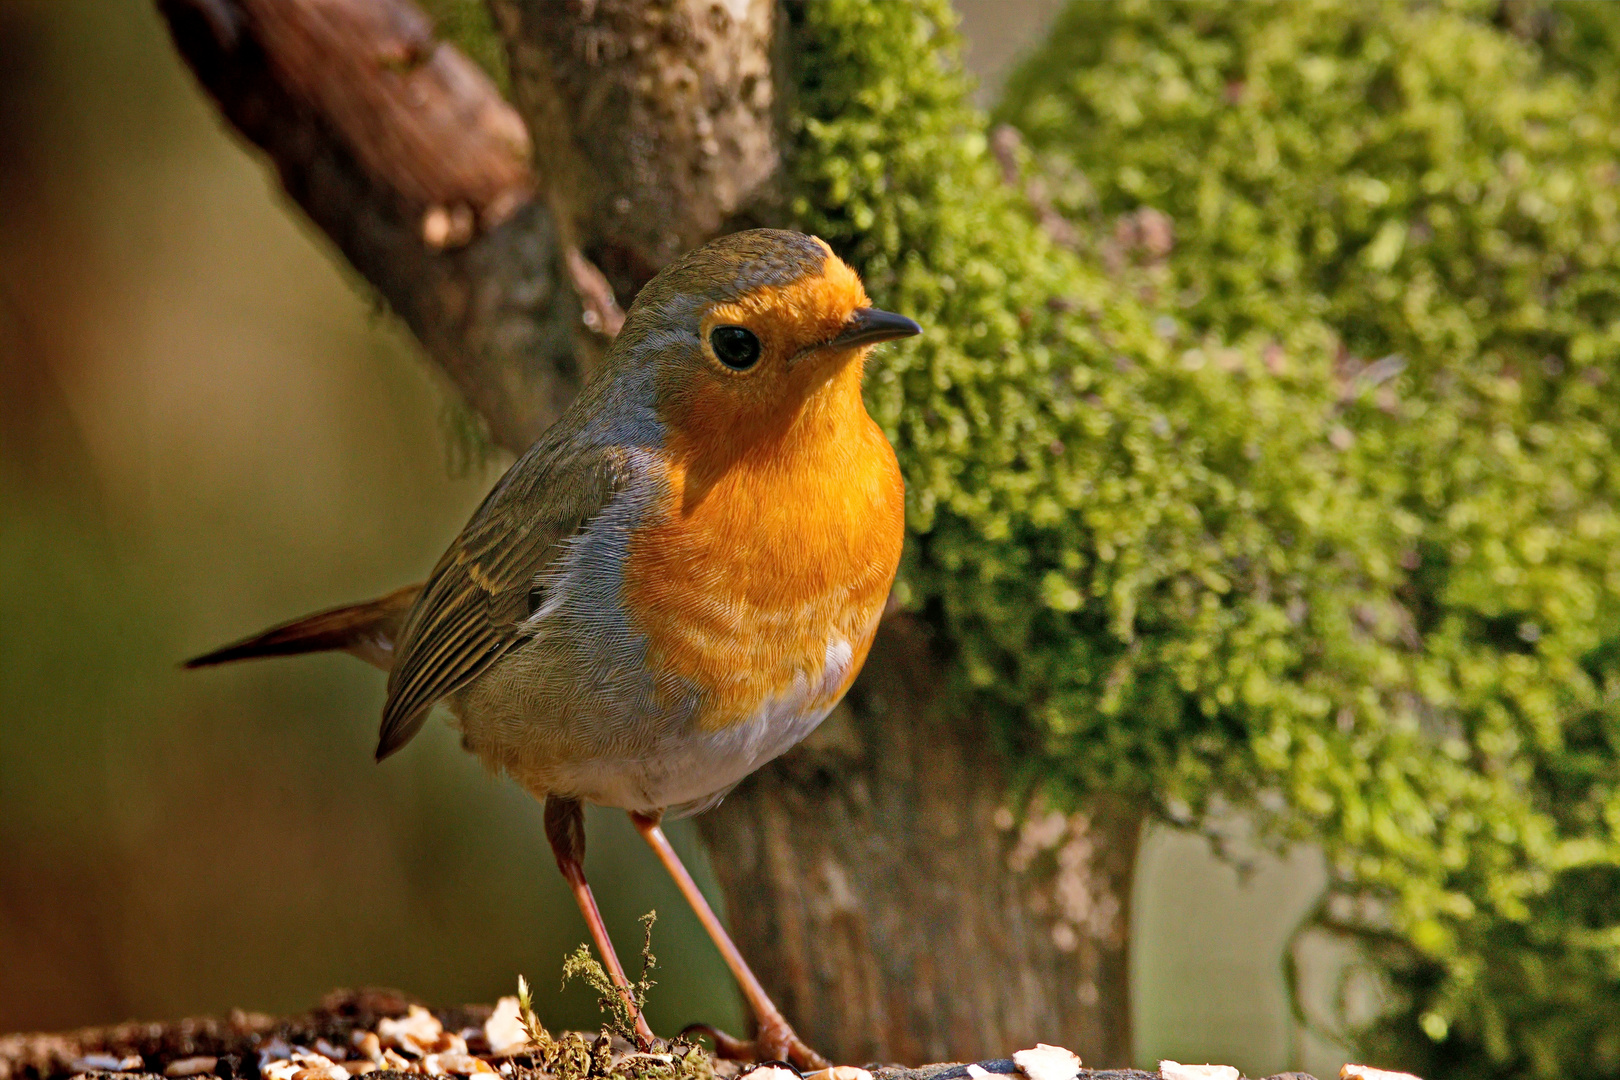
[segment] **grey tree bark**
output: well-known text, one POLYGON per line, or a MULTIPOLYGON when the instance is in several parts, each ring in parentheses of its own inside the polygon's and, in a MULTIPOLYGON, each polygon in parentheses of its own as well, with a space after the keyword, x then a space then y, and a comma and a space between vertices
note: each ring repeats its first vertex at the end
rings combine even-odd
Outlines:
POLYGON ((541 152, 541 172, 549 203, 563 234, 603 271, 626 306, 642 284, 673 258, 723 232, 734 217, 761 202, 779 166, 771 47, 776 16, 775 0, 661 0, 489 0, 507 44, 514 97, 541 152))
MULTIPOLYGON (((268 156, 294 200, 405 321, 505 449, 520 453, 578 390, 638 288, 678 253, 743 224, 786 224, 776 188, 788 22, 772 0, 489 0, 509 53, 516 113, 470 63, 441 41, 409 0, 159 0, 180 52, 230 123, 268 156)), ((1069 816, 1018 806, 987 734, 942 693, 948 659, 919 616, 890 617, 849 700, 810 742, 752 777, 701 822, 741 949, 802 1036, 836 1061, 990 1059, 1041 1040, 1071 1046, 1092 1066, 1130 1061, 1129 902, 1142 810, 1107 802, 1069 816)))

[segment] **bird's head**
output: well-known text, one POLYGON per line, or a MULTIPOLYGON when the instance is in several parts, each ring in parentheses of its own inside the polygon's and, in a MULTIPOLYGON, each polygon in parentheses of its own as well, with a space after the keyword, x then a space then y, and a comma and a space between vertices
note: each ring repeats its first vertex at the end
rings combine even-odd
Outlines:
POLYGON ((632 306, 607 363, 613 377, 649 377, 660 420, 686 438, 738 447, 789 432, 806 413, 860 409, 860 385, 865 356, 875 343, 918 334, 921 328, 910 319, 873 308, 856 273, 817 238, 790 231, 760 229, 723 236, 675 261, 647 284, 632 306))

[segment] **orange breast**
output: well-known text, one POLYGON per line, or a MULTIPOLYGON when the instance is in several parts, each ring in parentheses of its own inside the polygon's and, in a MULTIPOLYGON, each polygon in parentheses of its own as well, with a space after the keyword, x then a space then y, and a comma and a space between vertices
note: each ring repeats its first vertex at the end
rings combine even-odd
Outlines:
POLYGON ((652 668, 702 689, 705 703, 696 722, 709 731, 753 717, 763 706, 808 685, 807 707, 829 708, 844 693, 865 657, 896 571, 903 538, 903 485, 892 449, 860 401, 858 363, 774 434, 739 453, 736 448, 699 445, 676 430, 668 436, 668 503, 631 538, 624 578, 624 599, 633 623, 646 634, 652 668), (830 645, 846 642, 853 657, 839 678, 823 685, 830 645))

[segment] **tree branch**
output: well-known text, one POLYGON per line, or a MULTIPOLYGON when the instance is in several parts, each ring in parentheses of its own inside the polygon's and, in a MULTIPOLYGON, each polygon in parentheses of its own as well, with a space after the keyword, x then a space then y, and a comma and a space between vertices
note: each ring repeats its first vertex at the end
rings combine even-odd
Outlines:
POLYGON ((269 156, 287 192, 406 323, 472 407, 484 417, 494 442, 516 453, 525 449, 577 393, 600 346, 587 333, 568 258, 544 205, 537 200, 524 123, 482 72, 450 45, 434 40, 429 21, 407 0, 158 0, 178 49, 234 128, 269 156))
POLYGON ((490 0, 509 48, 513 95, 541 149, 548 199, 562 232, 604 271, 623 305, 659 269, 680 254, 727 230, 729 222, 766 193, 779 168, 772 58, 775 0, 490 0))

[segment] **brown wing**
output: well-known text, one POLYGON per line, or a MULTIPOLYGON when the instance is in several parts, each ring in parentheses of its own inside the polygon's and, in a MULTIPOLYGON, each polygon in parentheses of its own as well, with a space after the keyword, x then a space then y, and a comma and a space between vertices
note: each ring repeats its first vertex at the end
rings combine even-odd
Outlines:
POLYGON ((580 531, 610 500, 625 481, 621 454, 610 447, 581 447, 542 440, 507 472, 439 562, 407 618, 390 675, 376 757, 379 761, 404 745, 420 729, 434 703, 468 683, 524 638, 522 623, 532 611, 536 576, 560 554, 559 542, 580 531))

